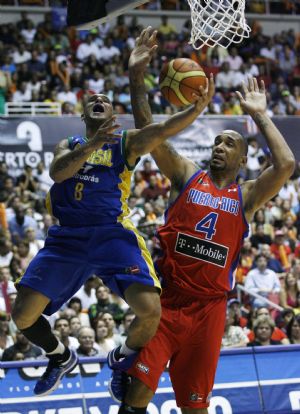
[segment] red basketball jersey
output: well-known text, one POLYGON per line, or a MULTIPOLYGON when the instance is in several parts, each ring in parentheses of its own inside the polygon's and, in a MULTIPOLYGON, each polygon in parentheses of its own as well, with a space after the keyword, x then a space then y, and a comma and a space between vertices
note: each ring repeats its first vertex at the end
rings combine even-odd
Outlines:
POLYGON ((242 196, 240 187, 235 182, 223 189, 217 188, 207 172, 201 170, 192 176, 179 196, 166 212, 165 225, 159 228, 158 234, 163 252, 163 256, 157 260, 157 268, 166 285, 191 295, 196 296, 219 295, 233 288, 235 280, 235 273, 243 240, 248 234, 248 225, 243 212, 242 196))

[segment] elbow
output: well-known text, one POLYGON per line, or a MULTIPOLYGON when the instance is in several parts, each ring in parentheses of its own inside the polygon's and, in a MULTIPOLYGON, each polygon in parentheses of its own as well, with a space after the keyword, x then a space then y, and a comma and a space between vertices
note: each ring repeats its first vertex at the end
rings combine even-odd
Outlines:
POLYGON ((288 179, 294 172, 296 165, 295 157, 292 154, 284 160, 281 165, 282 172, 283 170, 286 175, 288 179))
POLYGON ((58 184, 64 181, 64 177, 60 176, 62 175, 54 171, 50 171, 52 170, 50 168, 49 174, 50 178, 56 183, 58 184))

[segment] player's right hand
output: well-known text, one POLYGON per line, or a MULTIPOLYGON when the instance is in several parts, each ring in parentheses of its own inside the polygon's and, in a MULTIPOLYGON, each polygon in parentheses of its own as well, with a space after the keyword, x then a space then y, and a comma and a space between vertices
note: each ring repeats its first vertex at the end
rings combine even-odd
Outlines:
POLYGON ((122 134, 113 132, 119 129, 121 125, 117 124, 114 123, 116 119, 116 116, 113 116, 102 124, 99 128, 94 136, 93 135, 92 141, 100 147, 104 144, 117 144, 120 140, 122 136, 122 134))
POLYGON ((151 26, 149 26, 142 31, 140 36, 137 37, 135 46, 131 53, 129 61, 129 69, 134 71, 143 73, 150 62, 154 53, 158 47, 157 42, 157 31, 153 30, 151 26))
POLYGON ((200 86, 199 89, 199 93, 192 95, 196 98, 195 105, 195 110, 200 113, 201 113, 212 99, 215 93, 215 86, 214 81, 213 74, 211 74, 209 79, 210 80, 206 79, 206 87, 200 86))

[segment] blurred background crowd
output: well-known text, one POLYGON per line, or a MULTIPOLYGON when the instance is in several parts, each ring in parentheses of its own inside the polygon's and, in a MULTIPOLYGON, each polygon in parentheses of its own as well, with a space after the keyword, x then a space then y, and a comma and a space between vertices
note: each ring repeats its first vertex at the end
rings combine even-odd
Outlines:
MULTIPOLYGON (((106 23, 90 31, 76 31, 60 25, 55 21, 51 12, 45 14, 45 21, 35 24, 24 11, 19 22, 0 25, 0 114, 5 112, 5 102, 17 102, 61 103, 62 113, 66 115, 80 114, 82 110, 82 101, 88 92, 105 93, 113 101, 116 112, 122 114, 131 113, 128 72, 128 59, 136 38, 143 27, 135 15, 128 24, 123 15, 114 24, 106 23)), ((157 53, 150 66, 146 79, 149 97, 153 113, 171 113, 177 110, 168 103, 162 96, 158 86, 158 81, 162 63, 174 58, 185 57, 191 58, 202 65, 207 74, 214 73, 217 91, 205 114, 241 115, 243 113, 234 92, 249 75, 263 79, 269 91, 268 98, 269 115, 300 115, 300 36, 292 30, 285 31, 269 36, 265 35, 262 26, 255 21, 248 21, 252 26, 252 33, 250 38, 243 41, 241 45, 227 49, 221 47, 207 48, 196 51, 188 43, 191 31, 190 19, 186 20, 180 30, 170 23, 167 15, 162 15, 158 30, 159 47, 157 53)), ((156 7, 156 1, 142 7, 156 7)))
MULTIPOLYGON (((64 115, 81 114, 83 98, 90 93, 104 93, 110 98, 117 114, 131 113, 128 71, 128 60, 136 38, 142 29, 137 18, 133 17, 128 25, 121 16, 114 25, 106 24, 87 32, 79 32, 54 26, 51 13, 47 13, 43 22, 35 24, 24 11, 19 22, 0 25, 0 113, 4 112, 5 102, 61 102, 64 115)), ((226 325, 222 344, 224 348, 258 345, 300 344, 300 214, 299 203, 300 163, 291 178, 275 197, 254 215, 249 237, 244 241, 235 281, 247 291, 234 291, 229 293, 226 325)), ((177 57, 189 57, 199 62, 208 73, 214 72, 217 91, 205 114, 239 115, 243 113, 233 93, 250 74, 263 79, 268 89, 269 115, 300 115, 300 36, 291 30, 268 36, 264 35, 262 26, 252 21, 253 35, 239 46, 227 50, 220 47, 195 51, 187 42, 190 35, 190 20, 186 21, 179 32, 163 14, 158 29, 159 47, 146 76, 149 99, 153 113, 171 113, 177 110, 164 100, 158 88, 158 80, 162 62, 177 57)), ((43 357, 41 350, 30 343, 17 329, 10 316, 16 293, 14 283, 23 273, 34 255, 43 247, 48 228, 57 222, 45 209, 45 197, 52 182, 42 162, 34 169, 27 165, 18 177, 10 173, 5 162, 0 162, 0 358, 4 361, 43 357)), ((80 355, 105 357, 110 350, 125 340, 128 327, 134 315, 124 302, 107 289, 95 274, 61 310, 50 317, 51 326, 63 343, 76 350, 80 355)), ((134 174, 129 202, 131 219, 144 237, 154 260, 160 253, 160 247, 155 235, 156 228, 163 223, 163 214, 167 205, 170 183, 158 170, 150 159, 144 159, 134 174)), ((254 178, 269 165, 269 154, 250 136, 247 168, 240 173, 239 181, 254 178)), ((181 8, 187 2, 175 1, 153 1, 143 7, 181 8)), ((60 6, 65 2, 54 1, 55 5, 60 6)), ((280 2, 283 8, 291 2, 280 2)), ((0 4, 10 4, 8 0, 0 4)), ((257 1, 257 7, 263 3, 257 1)))

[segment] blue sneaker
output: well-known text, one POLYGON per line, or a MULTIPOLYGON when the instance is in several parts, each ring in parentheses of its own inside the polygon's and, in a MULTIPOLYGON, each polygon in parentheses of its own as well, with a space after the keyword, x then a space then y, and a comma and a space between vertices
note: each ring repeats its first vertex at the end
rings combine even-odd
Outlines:
POLYGON ((137 356, 138 352, 138 351, 131 355, 127 356, 120 355, 120 350, 121 346, 119 346, 108 353, 107 361, 110 369, 115 370, 125 371, 129 369, 132 365, 137 356))
POLYGON ((73 368, 77 365, 78 361, 78 357, 76 353, 72 350, 70 350, 70 355, 67 361, 63 361, 62 356, 60 355, 49 355, 49 362, 45 372, 42 376, 37 382, 34 389, 34 393, 39 396, 45 396, 51 393, 57 389, 63 376, 73 370, 73 368))
POLYGON ((127 388, 129 386, 131 379, 126 373, 120 370, 113 370, 111 378, 108 384, 108 389, 111 396, 114 401, 121 404, 126 394, 127 388))

